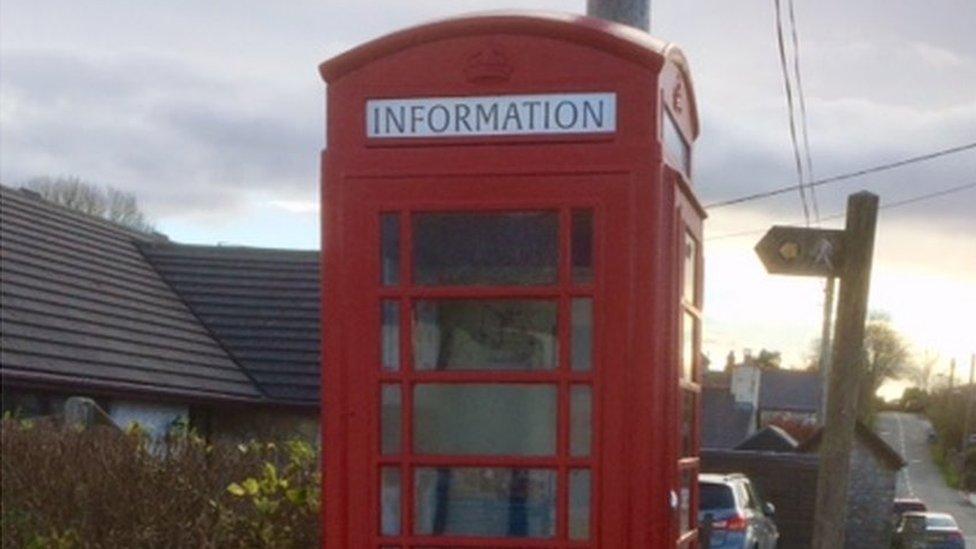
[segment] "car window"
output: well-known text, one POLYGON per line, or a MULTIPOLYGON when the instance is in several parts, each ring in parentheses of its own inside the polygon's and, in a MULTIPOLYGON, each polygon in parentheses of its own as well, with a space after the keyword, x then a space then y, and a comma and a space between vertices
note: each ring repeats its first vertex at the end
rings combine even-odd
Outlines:
POLYGON ((748 505, 752 508, 760 512, 763 512, 762 505, 762 500, 758 495, 755 489, 749 481, 745 481, 743 484, 745 488, 746 492, 748 496, 748 505))
POLYGON ((731 509, 735 508, 735 501, 731 490, 728 486, 723 484, 701 483, 699 489, 699 510, 704 511, 722 509, 731 509))
POLYGON ((953 528, 957 527, 957 525, 952 517, 946 516, 926 516, 926 522, 929 527, 944 528, 953 528))
POLYGON ((739 498, 744 508, 753 510, 758 509, 754 496, 749 488, 749 484, 748 481, 740 481, 736 483, 739 494, 739 498))

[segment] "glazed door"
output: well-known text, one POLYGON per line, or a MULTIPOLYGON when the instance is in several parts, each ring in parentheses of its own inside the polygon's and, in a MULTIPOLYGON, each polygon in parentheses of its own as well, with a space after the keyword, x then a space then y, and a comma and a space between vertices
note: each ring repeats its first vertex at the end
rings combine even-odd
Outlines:
POLYGON ((626 332, 625 251, 627 216, 624 181, 603 176, 591 177, 400 180, 361 179, 352 184, 350 230, 343 238, 350 263, 349 321, 345 325, 349 405, 347 510, 350 547, 384 548, 517 547, 614 547, 625 527, 626 481, 613 473, 627 460, 615 446, 623 443, 615 394, 624 391, 623 358, 626 332))

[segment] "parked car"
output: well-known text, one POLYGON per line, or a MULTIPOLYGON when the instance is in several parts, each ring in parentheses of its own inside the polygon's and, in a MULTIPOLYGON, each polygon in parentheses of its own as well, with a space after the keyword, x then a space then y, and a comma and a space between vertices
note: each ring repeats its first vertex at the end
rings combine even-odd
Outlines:
POLYGON ((920 500, 913 498, 896 498, 893 503, 892 509, 891 522, 893 528, 897 527, 903 514, 907 512, 925 512, 928 510, 926 504, 920 500))
POLYGON ((965 549, 964 535, 951 515, 943 513, 917 512, 906 512, 902 516, 894 535, 893 546, 897 549, 965 549))
POLYGON ((699 474, 699 505, 698 520, 704 530, 710 532, 709 548, 732 549, 774 549, 780 535, 772 518, 776 508, 771 504, 762 501, 748 478, 742 474, 734 474, 699 474))

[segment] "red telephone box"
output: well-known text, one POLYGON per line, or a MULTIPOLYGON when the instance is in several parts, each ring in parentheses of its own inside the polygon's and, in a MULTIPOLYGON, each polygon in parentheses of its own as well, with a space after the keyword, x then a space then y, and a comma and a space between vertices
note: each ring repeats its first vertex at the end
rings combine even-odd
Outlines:
POLYGON ((327 148, 323 155, 324 342, 323 347, 324 544, 336 548, 561 547, 687 547, 696 544, 702 210, 690 188, 691 147, 699 127, 687 63, 678 49, 625 26, 574 15, 494 14, 454 19, 413 28, 369 42, 324 63, 320 70, 328 85, 327 148))

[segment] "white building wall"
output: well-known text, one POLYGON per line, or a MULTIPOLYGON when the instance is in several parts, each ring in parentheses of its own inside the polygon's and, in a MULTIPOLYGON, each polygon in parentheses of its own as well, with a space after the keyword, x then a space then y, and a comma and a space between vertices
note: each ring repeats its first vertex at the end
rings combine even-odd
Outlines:
POLYGON ((754 410, 758 408, 761 373, 761 371, 757 366, 750 364, 743 364, 735 366, 732 370, 730 386, 730 391, 737 404, 751 404, 754 410))
POLYGON ((173 425, 181 422, 187 424, 189 417, 189 408, 184 405, 153 403, 130 401, 111 401, 109 415, 117 425, 124 429, 128 429, 136 423, 153 438, 157 439, 165 436, 173 425))

